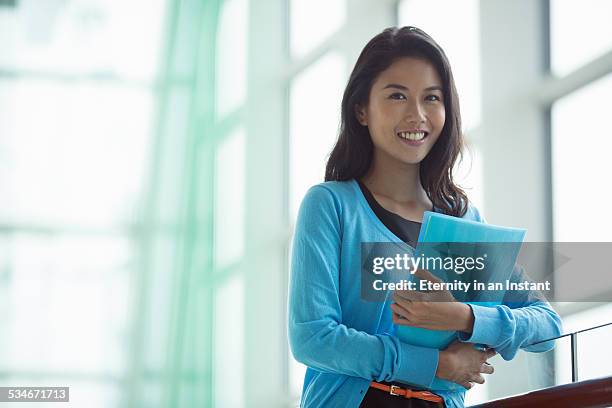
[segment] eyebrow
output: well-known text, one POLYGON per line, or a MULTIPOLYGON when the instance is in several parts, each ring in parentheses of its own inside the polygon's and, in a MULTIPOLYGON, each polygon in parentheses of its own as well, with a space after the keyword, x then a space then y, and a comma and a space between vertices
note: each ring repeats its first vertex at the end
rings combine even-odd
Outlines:
MULTIPOLYGON (((402 85, 394 83, 392 83, 387 85, 382 89, 384 90, 385 89, 394 88, 407 91, 409 90, 408 88, 402 85)), ((436 85, 425 88, 425 91, 431 91, 435 90, 442 91, 442 87, 437 85, 436 85)))

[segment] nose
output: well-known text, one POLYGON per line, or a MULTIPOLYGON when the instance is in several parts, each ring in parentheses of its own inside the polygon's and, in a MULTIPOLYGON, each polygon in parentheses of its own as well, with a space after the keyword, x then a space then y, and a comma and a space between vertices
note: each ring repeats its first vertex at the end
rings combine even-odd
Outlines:
POLYGON ((414 122, 421 123, 425 122, 425 113, 424 109, 419 100, 413 98, 410 102, 406 104, 406 108, 404 114, 405 120, 409 122, 414 122))

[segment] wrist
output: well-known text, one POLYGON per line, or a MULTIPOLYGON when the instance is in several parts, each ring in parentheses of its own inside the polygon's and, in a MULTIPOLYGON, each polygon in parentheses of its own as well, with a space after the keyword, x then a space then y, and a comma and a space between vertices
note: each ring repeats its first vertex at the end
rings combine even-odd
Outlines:
POLYGON ((458 321, 462 322, 461 326, 459 330, 460 331, 468 333, 472 333, 474 324, 474 315, 472 309, 469 305, 464 303, 460 303, 461 307, 461 312, 460 317, 458 321))
POLYGON ((447 367, 448 351, 441 350, 440 352, 439 350, 438 360, 438 364, 436 370, 435 376, 439 378, 444 378, 445 372, 445 368, 447 367))

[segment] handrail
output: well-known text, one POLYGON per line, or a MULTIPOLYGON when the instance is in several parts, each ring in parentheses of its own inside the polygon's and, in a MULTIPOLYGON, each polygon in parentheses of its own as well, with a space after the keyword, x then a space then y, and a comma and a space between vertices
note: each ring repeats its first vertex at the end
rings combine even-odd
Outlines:
POLYGON ((471 406, 469 408, 492 408, 545 407, 552 406, 561 408, 566 407, 576 408, 580 407, 585 408, 608 407, 612 406, 612 376, 578 382, 577 339, 578 334, 603 327, 612 325, 612 322, 603 324, 532 343, 530 346, 555 340, 569 336, 571 341, 572 383, 555 386, 509 397, 502 398, 471 406))
POLYGON ((551 338, 532 343, 530 346, 542 343, 560 339, 564 337, 570 336, 571 358, 571 364, 572 382, 578 382, 578 351, 577 353, 578 334, 603 327, 607 326, 612 325, 612 322, 602 324, 584 329, 569 333, 567 333, 551 338))
POLYGON ((538 408, 544 407, 567 408, 600 408, 612 406, 612 376, 597 379, 581 381, 547 388, 510 397, 499 399, 476 405, 470 406, 469 408, 538 408))
POLYGON ((612 321, 610 322, 591 327, 573 332, 569 333, 566 333, 555 337, 543 340, 538 341, 530 344, 530 346, 535 345, 546 342, 559 339, 565 337, 579 334, 588 331, 596 329, 610 325, 612 325, 612 321))

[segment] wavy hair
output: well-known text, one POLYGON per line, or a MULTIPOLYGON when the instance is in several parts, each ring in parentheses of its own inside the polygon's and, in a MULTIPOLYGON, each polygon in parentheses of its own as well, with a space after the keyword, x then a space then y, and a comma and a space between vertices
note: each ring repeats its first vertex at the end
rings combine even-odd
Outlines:
POLYGON ((355 111, 355 106, 367 106, 371 88, 378 75, 398 59, 404 57, 415 57, 422 58, 433 64, 442 80, 446 120, 440 135, 428 154, 420 163, 420 181, 428 197, 435 206, 447 214, 461 217, 467 212, 468 198, 464 190, 453 182, 453 169, 456 162, 461 159, 464 141, 461 129, 461 121, 458 97, 449 61, 440 46, 425 32, 415 27, 389 27, 370 40, 361 53, 354 67, 343 95, 341 110, 341 119, 339 136, 327 162, 325 176, 325 181, 342 181, 360 178, 365 175, 371 165, 373 154, 373 145, 368 128, 358 122, 355 111))

